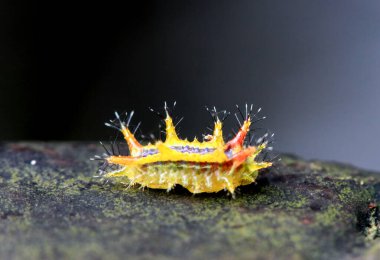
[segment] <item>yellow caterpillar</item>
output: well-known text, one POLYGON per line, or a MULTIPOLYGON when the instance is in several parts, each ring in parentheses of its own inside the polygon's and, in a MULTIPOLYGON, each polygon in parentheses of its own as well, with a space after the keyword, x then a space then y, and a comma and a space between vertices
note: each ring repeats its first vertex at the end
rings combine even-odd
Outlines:
POLYGON ((239 109, 244 120, 234 138, 225 143, 222 131, 222 122, 219 118, 215 108, 212 114, 214 121, 213 135, 206 135, 201 143, 196 138, 192 141, 183 140, 178 137, 171 117, 165 102, 165 116, 164 116, 166 135, 165 141, 158 140, 153 144, 141 145, 129 128, 129 124, 133 113, 131 112, 126 124, 121 120, 119 115, 115 112, 118 125, 107 123, 105 124, 121 131, 129 147, 130 155, 126 156, 109 154, 104 159, 107 164, 120 166, 118 170, 103 174, 105 178, 128 180, 129 185, 138 184, 144 187, 156 189, 165 189, 169 191, 176 185, 180 185, 193 193, 211 193, 226 189, 233 195, 236 187, 254 182, 260 169, 271 167, 272 162, 256 162, 255 158, 267 147, 267 141, 262 141, 256 146, 244 145, 244 141, 249 131, 252 120, 252 104, 249 112, 246 104, 246 113, 245 118, 239 109))

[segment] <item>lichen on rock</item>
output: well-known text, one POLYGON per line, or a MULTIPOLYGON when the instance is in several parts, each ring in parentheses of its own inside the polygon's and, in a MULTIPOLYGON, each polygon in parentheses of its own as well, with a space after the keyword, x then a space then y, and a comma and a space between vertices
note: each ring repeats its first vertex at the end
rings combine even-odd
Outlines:
POLYGON ((227 192, 193 195, 181 187, 177 187, 168 193, 162 190, 140 189, 136 187, 129 189, 119 184, 105 183, 94 177, 98 166, 87 159, 100 149, 95 145, 80 143, 2 143, 0 147, 0 259, 6 259, 77 258, 92 259, 118 259, 132 257, 141 259, 151 257, 166 259, 190 258, 194 259, 215 258, 229 259, 233 258, 250 259, 264 258, 321 259, 367 257, 380 257, 378 211, 377 203, 380 195, 380 175, 345 165, 316 161, 306 161, 297 157, 282 155, 283 160, 272 168, 261 172, 256 184, 240 187, 236 192, 236 199, 232 199, 227 192))

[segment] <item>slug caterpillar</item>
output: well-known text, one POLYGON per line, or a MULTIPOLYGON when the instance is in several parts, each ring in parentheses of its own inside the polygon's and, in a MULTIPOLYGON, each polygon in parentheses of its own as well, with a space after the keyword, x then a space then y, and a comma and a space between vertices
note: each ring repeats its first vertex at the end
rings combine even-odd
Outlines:
POLYGON ((243 119, 242 124, 235 113, 240 129, 232 139, 225 143, 223 136, 222 127, 223 122, 229 113, 223 111, 224 115, 221 120, 216 109, 208 110, 213 118, 214 122, 214 128, 212 134, 204 136, 204 140, 200 142, 195 137, 193 141, 181 140, 177 134, 170 111, 165 102, 165 114, 161 116, 165 123, 165 131, 166 137, 164 141, 159 140, 152 144, 142 145, 135 137, 136 130, 132 132, 129 128, 133 110, 125 122, 120 118, 119 114, 115 111, 116 119, 105 124, 118 130, 122 133, 129 147, 130 155, 116 155, 108 152, 103 157, 97 156, 93 159, 104 160, 106 165, 119 166, 117 170, 105 172, 103 176, 107 179, 114 179, 130 185, 138 184, 142 187, 146 187, 154 189, 165 189, 169 191, 176 185, 180 185, 193 193, 211 193, 226 189, 233 195, 236 187, 253 183, 258 175, 259 170, 271 166, 273 162, 265 161, 258 162, 254 159, 268 146, 267 135, 257 141, 257 146, 251 146, 245 140, 250 131, 252 120, 257 114, 252 115, 252 104, 249 111, 246 104, 245 117, 238 107, 240 114, 243 119))

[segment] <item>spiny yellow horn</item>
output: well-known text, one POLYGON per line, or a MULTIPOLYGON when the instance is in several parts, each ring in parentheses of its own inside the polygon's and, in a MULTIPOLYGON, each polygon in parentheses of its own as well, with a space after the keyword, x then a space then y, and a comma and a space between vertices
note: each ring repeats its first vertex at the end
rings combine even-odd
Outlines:
POLYGON ((175 127, 173 123, 172 118, 171 118, 168 113, 165 120, 166 128, 166 138, 165 143, 170 144, 174 144, 179 141, 179 139, 176 132, 175 127))

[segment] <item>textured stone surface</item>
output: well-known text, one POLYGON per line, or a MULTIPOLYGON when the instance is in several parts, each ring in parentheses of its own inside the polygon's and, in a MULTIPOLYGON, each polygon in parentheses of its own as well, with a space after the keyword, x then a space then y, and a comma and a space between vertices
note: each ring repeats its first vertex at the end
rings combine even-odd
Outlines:
POLYGON ((0 147, 0 259, 50 259, 54 258, 115 259, 130 257, 148 258, 153 256, 158 259, 177 258, 207 259, 211 257, 224 259, 239 258, 246 259, 279 258, 283 259, 380 258, 380 244, 378 239, 378 209, 375 202, 380 198, 380 174, 361 170, 349 166, 316 161, 310 162, 294 157, 287 156, 274 168, 262 172, 256 184, 240 187, 234 200, 224 192, 194 196, 179 187, 168 193, 164 191, 133 188, 128 190, 121 186, 103 182, 91 176, 96 175, 97 164, 87 159, 101 151, 97 144, 63 143, 2 143, 0 147))

